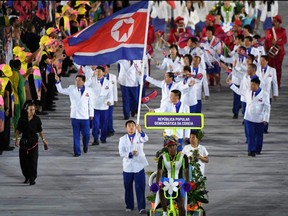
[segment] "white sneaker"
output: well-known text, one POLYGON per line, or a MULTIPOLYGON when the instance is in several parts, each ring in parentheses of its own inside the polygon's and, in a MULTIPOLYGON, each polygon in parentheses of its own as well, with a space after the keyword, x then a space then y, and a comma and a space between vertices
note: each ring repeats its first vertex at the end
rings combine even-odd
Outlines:
POLYGON ((133 210, 131 209, 126 209, 126 212, 131 212, 133 210))

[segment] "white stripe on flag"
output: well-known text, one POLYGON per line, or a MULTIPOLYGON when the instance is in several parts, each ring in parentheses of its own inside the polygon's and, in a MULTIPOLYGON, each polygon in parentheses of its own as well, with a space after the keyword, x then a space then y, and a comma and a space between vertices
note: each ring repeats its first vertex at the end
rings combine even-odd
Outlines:
POLYGON ((147 13, 147 9, 142 9, 144 8, 140 9, 137 11, 132 13, 120 14, 117 16, 112 19, 119 19, 133 16, 135 13, 147 13))
POLYGON ((98 52, 75 52, 74 55, 85 56, 93 56, 102 54, 112 52, 117 50, 117 49, 125 47, 126 48, 143 48, 144 46, 144 44, 120 44, 119 46, 103 50, 102 50, 98 52))

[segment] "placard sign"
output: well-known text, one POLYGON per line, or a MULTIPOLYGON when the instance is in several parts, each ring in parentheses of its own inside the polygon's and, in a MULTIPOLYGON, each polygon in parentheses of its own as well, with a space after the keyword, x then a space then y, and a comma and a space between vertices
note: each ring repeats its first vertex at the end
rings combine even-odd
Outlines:
POLYGON ((145 113, 144 118, 145 128, 150 129, 203 129, 204 127, 204 115, 201 113, 194 114, 190 113, 145 113))

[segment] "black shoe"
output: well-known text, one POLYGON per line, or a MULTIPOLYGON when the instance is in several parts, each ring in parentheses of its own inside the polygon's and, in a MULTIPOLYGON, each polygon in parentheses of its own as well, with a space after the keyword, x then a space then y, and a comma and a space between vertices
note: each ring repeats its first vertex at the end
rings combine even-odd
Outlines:
POLYGON ((256 152, 256 155, 261 155, 261 152, 256 152))
POLYGON ((107 143, 107 141, 105 140, 101 140, 101 143, 107 143))
POLYGON ((75 154, 72 156, 76 157, 80 157, 80 155, 79 154, 75 154))
POLYGON ((107 138, 108 137, 114 136, 114 132, 111 132, 107 134, 107 138))
POLYGON ((99 145, 99 141, 97 140, 98 141, 94 141, 92 144, 92 146, 97 145, 99 145))
POLYGON ((130 118, 128 117, 124 117, 124 120, 128 120, 130 118))
POLYGON ((8 146, 2 150, 6 151, 13 151, 15 147, 9 146, 8 146))
POLYGON ((35 185, 36 184, 35 180, 30 180, 30 185, 35 185))
POLYGON ((83 148, 83 152, 86 153, 88 152, 88 148, 83 148))
POLYGON ((25 177, 25 181, 22 183, 26 184, 29 183, 29 178, 27 177, 25 177))
POLYGON ((232 118, 234 119, 238 119, 238 114, 234 114, 232 118))
POLYGON ((264 134, 268 134, 269 132, 268 131, 264 131, 264 134))
POLYGON ((254 151, 251 152, 251 157, 255 157, 256 156, 256 152, 254 151))
POLYGON ((248 152, 248 156, 251 156, 251 152, 248 152))
POLYGON ((3 151, 1 149, 0 151, 0 155, 2 155, 3 151))

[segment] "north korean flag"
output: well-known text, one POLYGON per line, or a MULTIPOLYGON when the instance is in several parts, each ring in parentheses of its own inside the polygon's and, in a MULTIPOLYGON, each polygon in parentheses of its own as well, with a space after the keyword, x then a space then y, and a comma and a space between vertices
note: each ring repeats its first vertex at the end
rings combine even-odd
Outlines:
POLYGON ((73 60, 80 65, 94 65, 111 64, 121 59, 132 60, 141 60, 143 56, 145 37, 147 27, 148 1, 141 1, 119 11, 89 26, 83 30, 63 40, 66 55, 73 56, 73 60))

